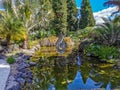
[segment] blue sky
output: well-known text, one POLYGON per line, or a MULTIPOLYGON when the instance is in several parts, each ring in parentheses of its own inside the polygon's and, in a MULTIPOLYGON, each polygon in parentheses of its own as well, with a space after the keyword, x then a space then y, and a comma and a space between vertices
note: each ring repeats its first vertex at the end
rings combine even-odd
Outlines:
MULTIPOLYGON (((104 8, 103 3, 106 1, 108 0, 90 0, 90 2, 93 12, 97 12, 107 8, 109 7, 105 7, 104 8)), ((82 6, 81 5, 82 0, 75 0, 76 2, 76 6, 78 7, 82 6)))

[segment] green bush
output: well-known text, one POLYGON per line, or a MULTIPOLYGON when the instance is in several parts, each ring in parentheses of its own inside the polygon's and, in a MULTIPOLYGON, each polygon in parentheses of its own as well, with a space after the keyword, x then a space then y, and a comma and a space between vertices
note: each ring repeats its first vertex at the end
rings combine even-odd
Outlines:
POLYGON ((7 58, 7 63, 11 64, 15 63, 15 60, 12 56, 7 58))
POLYGON ((67 36, 73 37, 71 38, 75 41, 77 41, 87 39, 92 39, 94 34, 94 30, 93 27, 86 27, 85 29, 81 29, 76 31, 69 31, 67 32, 67 36))
POLYGON ((119 57, 119 52, 117 48, 112 46, 110 47, 111 46, 100 45, 94 44, 90 44, 89 46, 85 48, 84 53, 87 54, 94 54, 92 55, 97 56, 102 59, 107 60, 105 59, 110 59, 114 58, 115 59, 119 57))

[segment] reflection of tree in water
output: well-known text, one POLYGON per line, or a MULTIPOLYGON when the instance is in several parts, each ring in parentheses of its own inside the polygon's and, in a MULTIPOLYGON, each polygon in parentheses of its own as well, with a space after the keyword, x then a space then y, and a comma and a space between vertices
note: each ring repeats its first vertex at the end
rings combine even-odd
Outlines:
POLYGON ((54 63, 54 60, 51 60, 51 62, 48 58, 44 57, 41 57, 38 62, 36 68, 35 66, 33 70, 34 74, 35 78, 34 76, 35 80, 36 82, 37 80, 37 85, 39 89, 47 90, 47 89, 49 85, 49 84, 54 83, 54 79, 53 81, 54 77, 52 75, 54 63))
POLYGON ((70 55, 70 57, 58 56, 49 57, 49 58, 44 57, 40 58, 36 67, 34 67, 34 76, 38 78, 40 82, 38 84, 42 89, 46 89, 50 84, 55 85, 56 89, 59 90, 66 90, 67 88, 67 81, 73 82, 71 81, 75 78, 76 72, 76 71, 80 70, 82 75, 83 80, 84 84, 88 78, 89 77, 94 80, 96 81, 94 82, 100 82, 98 81, 104 82, 103 87, 106 87, 109 81, 111 82, 112 87, 117 86, 120 84, 119 81, 119 72, 117 70, 113 70, 113 68, 108 66, 108 68, 106 63, 105 66, 101 63, 95 62, 90 63, 91 61, 89 60, 84 61, 80 67, 78 67, 76 58, 74 55, 74 57, 70 55), (111 76, 111 80, 110 81, 110 76, 111 76))
POLYGON ((65 57, 63 56, 59 56, 55 58, 54 67, 54 73, 53 71, 54 77, 55 77, 57 82, 56 83, 56 87, 58 88, 62 88, 64 86, 65 88, 66 84, 63 85, 62 82, 66 82, 67 78, 67 71, 68 73, 67 66, 67 61, 65 57))

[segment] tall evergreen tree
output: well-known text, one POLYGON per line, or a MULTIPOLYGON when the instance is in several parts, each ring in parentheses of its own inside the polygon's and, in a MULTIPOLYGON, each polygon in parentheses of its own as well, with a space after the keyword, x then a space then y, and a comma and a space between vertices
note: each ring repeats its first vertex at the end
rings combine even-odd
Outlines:
POLYGON ((75 1, 76 0, 67 0, 67 21, 68 25, 67 23, 67 29, 70 30, 75 30, 76 14, 77 12, 75 1))
POLYGON ((67 0, 52 0, 52 5, 54 14, 53 27, 56 32, 56 34, 60 34, 58 33, 63 32, 65 35, 67 24, 67 10, 66 6, 67 8, 66 1, 67 0))
POLYGON ((94 19, 92 10, 90 5, 90 1, 88 0, 82 0, 81 11, 81 17, 79 25, 81 29, 82 29, 89 26, 94 26, 95 24, 95 20, 94 19))

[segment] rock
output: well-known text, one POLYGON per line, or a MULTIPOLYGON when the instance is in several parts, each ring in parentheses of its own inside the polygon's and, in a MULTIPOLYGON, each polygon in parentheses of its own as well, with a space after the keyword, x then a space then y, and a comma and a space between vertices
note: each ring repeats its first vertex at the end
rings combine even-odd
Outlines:
POLYGON ((15 79, 15 77, 11 75, 10 77, 9 75, 9 82, 12 81, 16 80, 15 79))
POLYGON ((24 86, 25 82, 25 79, 24 79, 20 77, 16 79, 17 83, 18 81, 20 85, 24 86))
POLYGON ((24 69, 28 67, 25 62, 22 62, 22 64, 21 62, 17 68, 19 70, 20 70, 24 69))
POLYGON ((34 62, 29 62, 28 65, 29 63, 30 67, 35 66, 37 64, 34 62))
POLYGON ((19 83, 15 81, 11 81, 10 83, 6 88, 6 90, 20 90, 20 84, 19 83))
MULTIPOLYGON (((43 46, 55 46, 58 39, 58 37, 54 36, 50 36, 52 37, 44 38, 40 41, 40 45, 43 46)), ((74 43, 70 37, 65 37, 64 39, 68 47, 69 46, 73 46, 74 44, 74 43)))
POLYGON ((28 55, 24 55, 22 58, 26 60, 30 60, 30 57, 32 57, 28 55))
POLYGON ((15 77, 18 78, 22 77, 23 72, 22 74, 22 72, 18 72, 15 77))
POLYGON ((19 56, 23 56, 25 54, 21 52, 16 54, 19 58, 19 56))
POLYGON ((25 73, 30 70, 26 69, 20 69, 19 72, 25 73))
POLYGON ((41 46, 39 45, 41 44, 37 44, 35 47, 39 50, 41 46))
POLYGON ((50 40, 47 38, 43 38, 45 39, 41 40, 40 45, 43 46, 50 46, 50 40))
POLYGON ((35 64, 34 62, 30 62, 26 61, 29 60, 31 56, 30 55, 26 55, 23 53, 19 53, 15 55, 16 62, 11 66, 11 72, 7 82, 6 88, 8 88, 4 90, 20 90, 24 85, 28 83, 31 84, 32 84, 33 75, 29 68, 30 66, 34 66, 35 64))
POLYGON ((33 75, 31 71, 28 71, 22 74, 23 79, 24 78, 28 78, 32 79, 33 77, 33 75))
POLYGON ((13 44, 9 46, 9 50, 10 49, 13 51, 19 50, 19 45, 15 44, 13 44))
POLYGON ((12 53, 13 49, 12 51, 12 48, 7 48, 6 52, 7 51, 6 53, 12 53))
POLYGON ((6 41, 2 41, 1 44, 1 46, 7 46, 7 42, 6 41))
POLYGON ((32 79, 28 78, 26 80, 27 83, 32 84, 32 79))
POLYGON ((0 55, 0 59, 6 59, 6 56, 5 56, 1 54, 0 55))
POLYGON ((34 46, 34 48, 33 46, 31 50, 35 52, 35 51, 40 50, 38 48, 34 46))
POLYGON ((27 74, 28 78, 32 79, 33 77, 33 75, 31 71, 27 72, 27 74))

